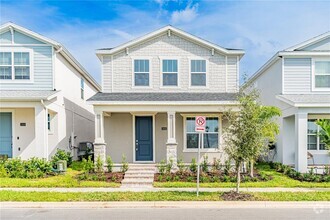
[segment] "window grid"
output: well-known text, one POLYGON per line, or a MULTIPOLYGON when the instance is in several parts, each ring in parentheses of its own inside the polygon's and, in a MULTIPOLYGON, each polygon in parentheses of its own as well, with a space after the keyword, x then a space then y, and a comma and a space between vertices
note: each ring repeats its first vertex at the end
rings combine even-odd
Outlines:
POLYGON ((330 61, 315 61, 315 70, 314 68, 315 74, 315 88, 330 88, 330 61), (325 69, 322 69, 323 68, 325 69))
POLYGON ((307 148, 309 150, 326 150, 325 148, 325 144, 321 142, 319 135, 318 135, 321 129, 320 126, 318 126, 315 122, 317 121, 314 119, 309 119, 308 122, 307 139, 308 139, 307 148), (313 140, 315 141, 312 141, 313 140))
POLYGON ((147 86, 147 88, 150 84, 149 79, 150 79, 149 68, 150 70, 149 64, 149 60, 145 59, 137 59, 135 60, 134 61, 134 86, 147 86))
POLYGON ((190 62, 191 68, 190 66, 191 82, 190 81, 191 86, 206 86, 206 60, 191 60, 190 62))
POLYGON ((0 52, 0 80, 30 80, 31 74, 31 70, 30 66, 31 66, 30 52, 0 52), (6 64, 6 60, 7 58, 7 62, 6 64))
POLYGON ((163 86, 178 86, 178 61, 173 59, 174 60, 169 59, 167 60, 163 60, 162 63, 163 82, 163 86), (171 78, 175 80, 171 82, 170 83, 171 78))

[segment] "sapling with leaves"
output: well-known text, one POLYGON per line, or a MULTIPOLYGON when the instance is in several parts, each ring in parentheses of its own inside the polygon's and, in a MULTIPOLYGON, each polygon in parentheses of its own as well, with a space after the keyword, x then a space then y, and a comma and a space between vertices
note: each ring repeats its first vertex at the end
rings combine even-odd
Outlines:
POLYGON ((185 170, 185 164, 183 163, 183 159, 181 158, 177 160, 177 164, 179 171, 179 173, 183 173, 185 170))
POLYGON ((316 124, 320 126, 321 129, 318 135, 320 136, 321 142, 325 144, 325 148, 329 151, 330 154, 330 119, 321 119, 316 121, 316 124))
MULTIPOLYGON (((261 155, 266 152, 268 145, 266 144, 271 136, 275 136, 277 129, 276 122, 272 121, 272 119, 275 115, 279 115, 280 111, 277 107, 267 107, 263 106, 257 101, 259 97, 257 91, 251 91, 251 93, 247 94, 241 92, 238 98, 240 106, 240 110, 237 112, 228 111, 224 116, 228 121, 229 125, 225 130, 223 137, 226 144, 225 149, 226 154, 234 161, 236 174, 236 192, 239 192, 239 188, 241 180, 241 175, 240 173, 243 162, 250 161, 254 161, 261 155)), ((251 173, 253 174, 253 169, 251 169, 251 173)))
POLYGON ((173 158, 169 159, 168 163, 166 165, 166 171, 167 173, 171 173, 171 171, 173 167, 173 159, 171 159, 173 158))
POLYGON ((108 155, 106 160, 107 162, 107 169, 110 174, 113 170, 113 162, 111 157, 109 156, 108 155))
POLYGON ((104 171, 104 163, 100 156, 98 156, 96 161, 95 166, 97 172, 100 173, 104 171))
POLYGON ((205 155, 204 154, 203 159, 201 166, 202 172, 207 173, 208 171, 208 165, 209 167, 208 161, 208 157, 209 156, 205 155))
POLYGON ((122 164, 121 171, 125 173, 128 169, 129 166, 127 160, 126 162, 126 157, 124 153, 122 156, 122 164))

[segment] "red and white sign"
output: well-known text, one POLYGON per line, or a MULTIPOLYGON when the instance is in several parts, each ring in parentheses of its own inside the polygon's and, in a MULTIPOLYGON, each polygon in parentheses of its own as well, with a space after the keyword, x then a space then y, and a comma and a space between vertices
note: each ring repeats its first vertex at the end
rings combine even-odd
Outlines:
POLYGON ((198 132, 205 132, 206 122, 206 117, 204 116, 196 116, 195 123, 195 131, 198 132))

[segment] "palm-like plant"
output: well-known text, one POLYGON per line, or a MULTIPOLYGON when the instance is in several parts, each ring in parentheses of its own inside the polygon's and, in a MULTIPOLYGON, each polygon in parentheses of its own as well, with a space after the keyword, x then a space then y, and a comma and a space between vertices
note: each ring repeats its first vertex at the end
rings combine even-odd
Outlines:
POLYGON ((316 121, 316 124, 320 126, 322 130, 321 129, 318 135, 320 136, 321 140, 325 145, 326 149, 330 151, 330 120, 328 119, 321 119, 316 121))

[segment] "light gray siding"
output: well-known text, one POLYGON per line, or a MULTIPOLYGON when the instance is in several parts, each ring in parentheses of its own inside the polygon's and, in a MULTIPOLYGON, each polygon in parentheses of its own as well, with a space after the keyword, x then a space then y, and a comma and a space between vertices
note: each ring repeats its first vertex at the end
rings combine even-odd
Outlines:
POLYGON ((319 42, 304 48, 301 50, 308 51, 330 51, 330 38, 327 38, 319 42))
POLYGON ((5 32, 1 34, 0 35, 0 42, 1 46, 3 44, 10 44, 11 42, 11 34, 8 30, 7 32, 5 32))
POLYGON ((233 56, 227 57, 228 67, 226 74, 226 55, 215 52, 212 57, 211 48, 206 48, 174 34, 174 32, 170 37, 165 34, 130 48, 128 55, 124 50, 113 55, 113 60, 111 63, 111 56, 104 55, 102 65, 103 76, 102 83, 104 92, 183 92, 187 91, 206 92, 210 91, 215 92, 235 92, 238 90, 237 77, 237 57, 233 56), (148 58, 150 61, 150 88, 140 88, 132 86, 133 82, 133 59, 148 58), (164 88, 161 84, 162 71, 161 68, 161 58, 168 59, 178 59, 179 63, 178 70, 178 87, 164 88), (207 87, 194 87, 190 86, 190 59, 203 59, 207 60, 207 87), (228 81, 226 84, 226 78, 228 81))
MULTIPOLYGON (((26 46, 23 48, 33 49, 33 72, 32 72, 34 80, 30 83, 20 83, 17 81, 18 83, 0 83, 0 88, 3 90, 52 90, 53 86, 52 61, 52 46, 26 46)), ((7 46, 2 48, 8 48, 7 46)))
POLYGON ((15 44, 46 44, 42 42, 37 40, 34 38, 28 36, 17 31, 14 31, 14 40, 15 44))
POLYGON ((284 83, 283 94, 300 94, 309 93, 311 90, 311 84, 312 86, 311 79, 312 76, 311 71, 311 59, 309 58, 285 58, 284 61, 284 67, 283 71, 284 77, 284 83))

